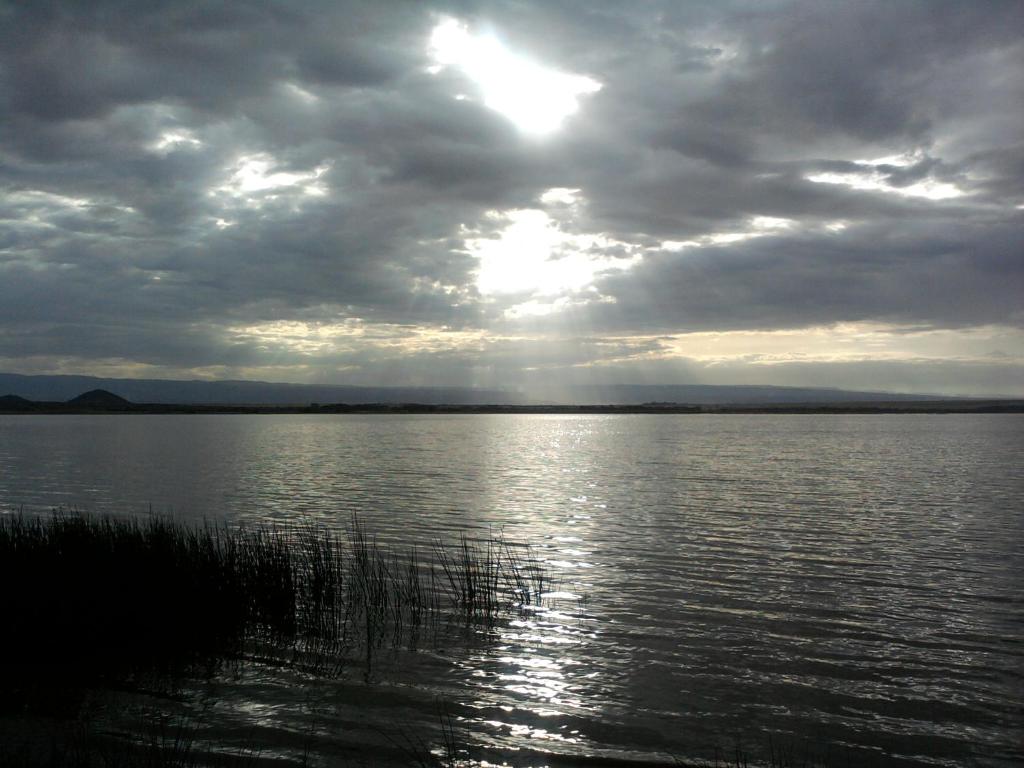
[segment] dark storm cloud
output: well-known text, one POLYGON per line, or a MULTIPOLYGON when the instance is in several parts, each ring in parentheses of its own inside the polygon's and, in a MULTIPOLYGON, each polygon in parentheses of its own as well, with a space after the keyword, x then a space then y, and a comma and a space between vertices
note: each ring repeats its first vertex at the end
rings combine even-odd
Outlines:
POLYGON ((587 322, 592 326, 654 331, 679 330, 756 329, 765 327, 764 318, 772 318, 771 328, 794 328, 838 322, 880 321, 898 324, 919 323, 949 328, 997 323, 1023 324, 1024 271, 1019 261, 1024 249, 1024 232, 1020 220, 1008 223, 956 224, 952 222, 927 223, 894 231, 886 226, 861 225, 852 237, 828 231, 804 235, 764 236, 728 246, 712 246, 654 255, 631 273, 609 276, 598 288, 618 298, 615 304, 597 305, 587 322))
MULTIPOLYGON (((1021 325, 1024 146, 1020 141, 1024 7, 1018 2, 402 3, 66 2, 0 2, 0 359, 75 356, 84 361, 114 359, 180 369, 310 361, 286 350, 270 352, 231 330, 276 321, 339 322, 349 319, 415 328, 511 329, 501 315, 511 299, 480 296, 462 227, 495 236, 503 225, 486 212, 536 206, 548 187, 578 188, 584 203, 571 217, 549 208, 567 232, 603 234, 621 243, 603 254, 621 258, 646 248, 638 266, 596 280, 603 302, 528 321, 525 330, 580 328, 577 345, 524 343, 403 359, 413 367, 453 371, 585 364, 618 354, 587 339, 587 328, 614 335, 718 329, 789 328, 858 320, 957 328, 980 324, 1021 325), (562 131, 538 141, 476 99, 453 100, 474 87, 454 68, 430 75, 426 39, 445 13, 499 35, 511 49, 566 71, 584 73, 603 84, 562 131), (748 231, 755 216, 788 219, 791 227, 763 237, 672 251, 660 245, 748 231), (913 192, 927 184, 955 185, 962 197, 934 201, 913 192), (874 189, 809 180, 830 173, 834 179, 872 178, 874 189)), ((383 370, 369 351, 321 361, 326 365, 383 370)))
POLYGON ((120 106, 158 101, 178 103, 220 115, 253 98, 261 97, 283 76, 331 85, 378 86, 399 75, 408 67, 417 29, 407 23, 411 18, 395 4, 391 13, 378 13, 374 3, 281 3, 149 2, 144 5, 124 1, 11 3, 5 10, 10 32, 5 37, 6 71, 10 104, 16 113, 45 120, 80 119, 101 116, 120 106))

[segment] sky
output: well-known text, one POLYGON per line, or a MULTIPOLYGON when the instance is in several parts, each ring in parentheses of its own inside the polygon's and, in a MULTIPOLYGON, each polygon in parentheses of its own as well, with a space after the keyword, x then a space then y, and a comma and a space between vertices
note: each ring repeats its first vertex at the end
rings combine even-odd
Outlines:
POLYGON ((715 0, 711 2, 190 2, 0 2, 0 372, 160 378, 237 378, 310 383, 531 388, 555 381, 570 384, 777 384, 951 394, 1024 396, 1024 10, 1023 2, 715 0))

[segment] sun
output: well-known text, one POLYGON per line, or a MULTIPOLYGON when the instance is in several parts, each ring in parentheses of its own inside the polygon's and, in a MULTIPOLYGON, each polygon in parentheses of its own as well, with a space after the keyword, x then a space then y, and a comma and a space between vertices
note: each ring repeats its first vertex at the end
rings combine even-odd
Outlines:
POLYGON ((435 27, 430 38, 429 51, 435 63, 430 71, 437 73, 448 67, 457 67, 478 87, 484 104, 509 119, 523 133, 538 135, 550 134, 560 128, 565 120, 580 109, 580 97, 600 91, 603 84, 587 76, 561 72, 541 65, 511 52, 495 36, 471 34, 466 25, 454 19, 446 19, 435 27))

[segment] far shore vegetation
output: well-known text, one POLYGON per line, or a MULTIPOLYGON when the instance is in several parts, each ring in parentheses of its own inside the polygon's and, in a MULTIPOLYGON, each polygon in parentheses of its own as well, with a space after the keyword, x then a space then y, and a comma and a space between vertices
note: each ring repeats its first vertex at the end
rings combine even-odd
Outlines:
POLYGON ((99 389, 89 391, 67 401, 35 401, 11 394, 0 396, 0 414, 349 414, 701 414, 881 414, 1024 413, 1024 400, 1006 399, 933 398, 918 400, 909 399, 794 403, 788 402, 701 404, 656 401, 633 404, 436 404, 414 403, 351 403, 275 405, 135 403, 106 390, 99 389))

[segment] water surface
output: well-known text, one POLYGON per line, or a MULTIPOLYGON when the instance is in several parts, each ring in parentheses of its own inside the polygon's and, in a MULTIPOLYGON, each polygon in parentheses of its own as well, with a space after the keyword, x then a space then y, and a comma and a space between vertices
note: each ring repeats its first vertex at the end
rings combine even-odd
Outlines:
POLYGON ((834 764, 1010 766, 1022 760, 1024 665, 1024 417, 1009 415, 338 415, 127 415, 123 416, 0 416, 0 512, 43 511, 58 507, 122 514, 163 513, 186 519, 285 522, 310 518, 329 526, 346 526, 354 513, 385 542, 426 544, 462 533, 529 541, 561 583, 549 610, 519 616, 460 652, 431 649, 404 655, 370 677, 354 674, 334 682, 261 677, 225 682, 229 696, 210 729, 253 728, 284 745, 297 734, 326 760, 350 754, 389 724, 433 734, 441 705, 482 754, 518 765, 553 765, 594 756, 670 764, 675 759, 706 758, 740 744, 755 757, 772 741, 833 754, 834 764))

